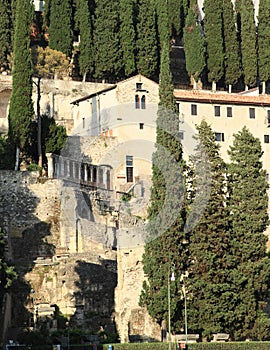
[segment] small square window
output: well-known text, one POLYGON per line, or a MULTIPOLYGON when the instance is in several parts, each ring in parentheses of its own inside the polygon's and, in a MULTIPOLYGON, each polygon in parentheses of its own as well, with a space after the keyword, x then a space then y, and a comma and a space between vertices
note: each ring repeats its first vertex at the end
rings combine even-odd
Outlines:
POLYGON ((180 140, 184 140, 184 132, 183 131, 179 131, 179 136, 180 140))
POLYGON ((191 115, 197 115, 197 105, 195 104, 191 104, 191 115))
POLYGON ((223 142, 225 141, 225 138, 224 133, 217 132, 216 131, 215 136, 216 141, 223 142))
POLYGON ((269 135, 264 135, 264 143, 269 143, 269 135))
POLYGON ((133 166, 133 156, 131 156, 127 155, 126 158, 126 166, 133 166))
POLYGON ((216 117, 220 117, 220 106, 214 106, 214 114, 216 117))
POLYGON ((249 108, 249 118, 251 119, 255 119, 255 108, 249 108))
POLYGON ((227 107, 227 117, 232 117, 232 107, 227 107))
POLYGON ((139 123, 139 128, 140 130, 144 129, 144 123, 139 123))
POLYGON ((142 90, 142 83, 136 83, 136 91, 141 90, 142 90))

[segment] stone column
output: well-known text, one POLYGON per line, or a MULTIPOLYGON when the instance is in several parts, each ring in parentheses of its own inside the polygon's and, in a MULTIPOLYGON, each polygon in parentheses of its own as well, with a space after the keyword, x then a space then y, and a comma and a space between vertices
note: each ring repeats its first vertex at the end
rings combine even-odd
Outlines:
POLYGON ((54 177, 54 173, 53 158, 53 154, 51 153, 46 153, 46 155, 48 162, 48 178, 52 178, 54 177))

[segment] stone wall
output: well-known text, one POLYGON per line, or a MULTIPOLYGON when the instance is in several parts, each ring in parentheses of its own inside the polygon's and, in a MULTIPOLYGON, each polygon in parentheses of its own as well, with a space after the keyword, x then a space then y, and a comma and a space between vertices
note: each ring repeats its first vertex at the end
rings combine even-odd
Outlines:
POLYGON ((13 316, 8 335, 14 337, 21 327, 40 327, 43 321, 51 328, 55 327, 54 314, 57 307, 63 315, 69 316, 71 327, 79 326, 93 332, 97 332, 102 329, 111 332, 118 331, 122 341, 130 341, 145 337, 149 339, 160 339, 160 328, 152 322, 146 311, 138 306, 138 302, 143 278, 141 259, 143 247, 136 249, 124 248, 126 242, 119 239, 121 235, 130 242, 132 242, 127 235, 139 237, 138 221, 127 211, 125 205, 121 206, 118 219, 120 228, 117 228, 111 214, 100 214, 99 207, 89 193, 78 188, 63 187, 60 180, 40 178, 37 173, 5 171, 0 171, 0 211, 3 227, 7 230, 9 247, 8 254, 20 275, 11 290, 12 308, 5 311, 13 316), (62 206, 66 202, 72 201, 73 205, 62 206), (114 249, 118 246, 118 252, 114 249))

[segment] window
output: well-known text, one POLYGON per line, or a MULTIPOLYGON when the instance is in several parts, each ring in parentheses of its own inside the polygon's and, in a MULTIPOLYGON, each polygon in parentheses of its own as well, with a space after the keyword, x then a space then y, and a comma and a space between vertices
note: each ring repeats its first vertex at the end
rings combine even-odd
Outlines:
POLYGON ((141 109, 145 109, 146 107, 146 99, 144 94, 141 98, 141 109))
POLYGON ((264 135, 264 143, 269 143, 269 135, 264 135))
POLYGON ((220 117, 220 106, 214 106, 214 114, 216 117, 220 117))
POLYGON ((136 91, 141 90, 142 90, 142 83, 136 83, 136 91))
POLYGON ((126 158, 126 176, 127 182, 133 182, 133 156, 127 155, 126 158))
POLYGON ((138 109, 140 108, 140 100, 138 95, 135 95, 135 108, 138 109))
POLYGON ((83 126, 81 127, 85 128, 85 118, 82 118, 83 124, 83 126))
POLYGON ((191 104, 191 115, 197 115, 197 105, 195 104, 191 104))
POLYGON ((144 123, 139 123, 139 129, 142 130, 144 129, 144 123))
POLYGON ((217 132, 216 131, 215 136, 216 141, 222 141, 223 142, 225 140, 224 133, 217 132))
POLYGON ((179 136, 180 140, 184 140, 184 132, 183 131, 179 131, 179 136))
POLYGON ((127 155, 126 158, 126 166, 133 166, 133 156, 131 156, 127 155))
POLYGON ((232 107, 227 107, 227 117, 232 117, 232 107))
POLYGON ((255 108, 249 108, 249 118, 251 119, 255 119, 255 108))
POLYGON ((269 127, 270 125, 270 110, 267 110, 267 123, 269 127))

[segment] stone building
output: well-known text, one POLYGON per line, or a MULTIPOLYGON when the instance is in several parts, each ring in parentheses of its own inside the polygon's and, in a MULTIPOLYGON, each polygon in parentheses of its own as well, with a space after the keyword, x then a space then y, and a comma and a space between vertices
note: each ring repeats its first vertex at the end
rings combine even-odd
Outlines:
MULTIPOLYGON (((16 299, 15 305, 19 311, 14 318, 10 312, 5 312, 5 325, 20 320, 19 314, 33 327, 38 325, 43 319, 47 319, 48 326, 52 329, 56 326, 53 321, 54 305, 69 318, 71 325, 79 325, 97 332, 105 329, 110 332, 117 331, 122 342, 144 339, 160 339, 160 328, 150 318, 146 311, 138 306, 139 297, 144 276, 141 261, 146 234, 143 220, 146 216, 149 199, 151 182, 152 153, 155 148, 156 115, 159 98, 158 84, 140 75, 115 84, 88 83, 54 80, 41 80, 41 113, 47 113, 54 117, 58 123, 66 126, 70 137, 60 156, 48 155, 48 179, 40 180, 33 175, 28 178, 27 173, 1 173, 1 214, 6 229, 9 234, 9 252, 22 268, 21 274, 25 284, 23 289, 18 288, 21 296, 16 299), (26 311, 22 304, 28 305, 26 311)), ((199 90, 176 90, 174 92, 179 107, 180 135, 186 159, 192 152, 192 141, 196 125, 204 118, 212 127, 221 146, 221 155, 227 160, 227 150, 233 139, 233 135, 245 125, 261 140, 263 149, 263 164, 269 175, 270 97, 260 94, 258 88, 239 93, 199 90)), ((0 94, 0 129, 3 133, 7 131, 8 100, 11 89, 11 77, 1 75, 0 94)), ((34 86, 33 97, 37 98, 34 86)))

